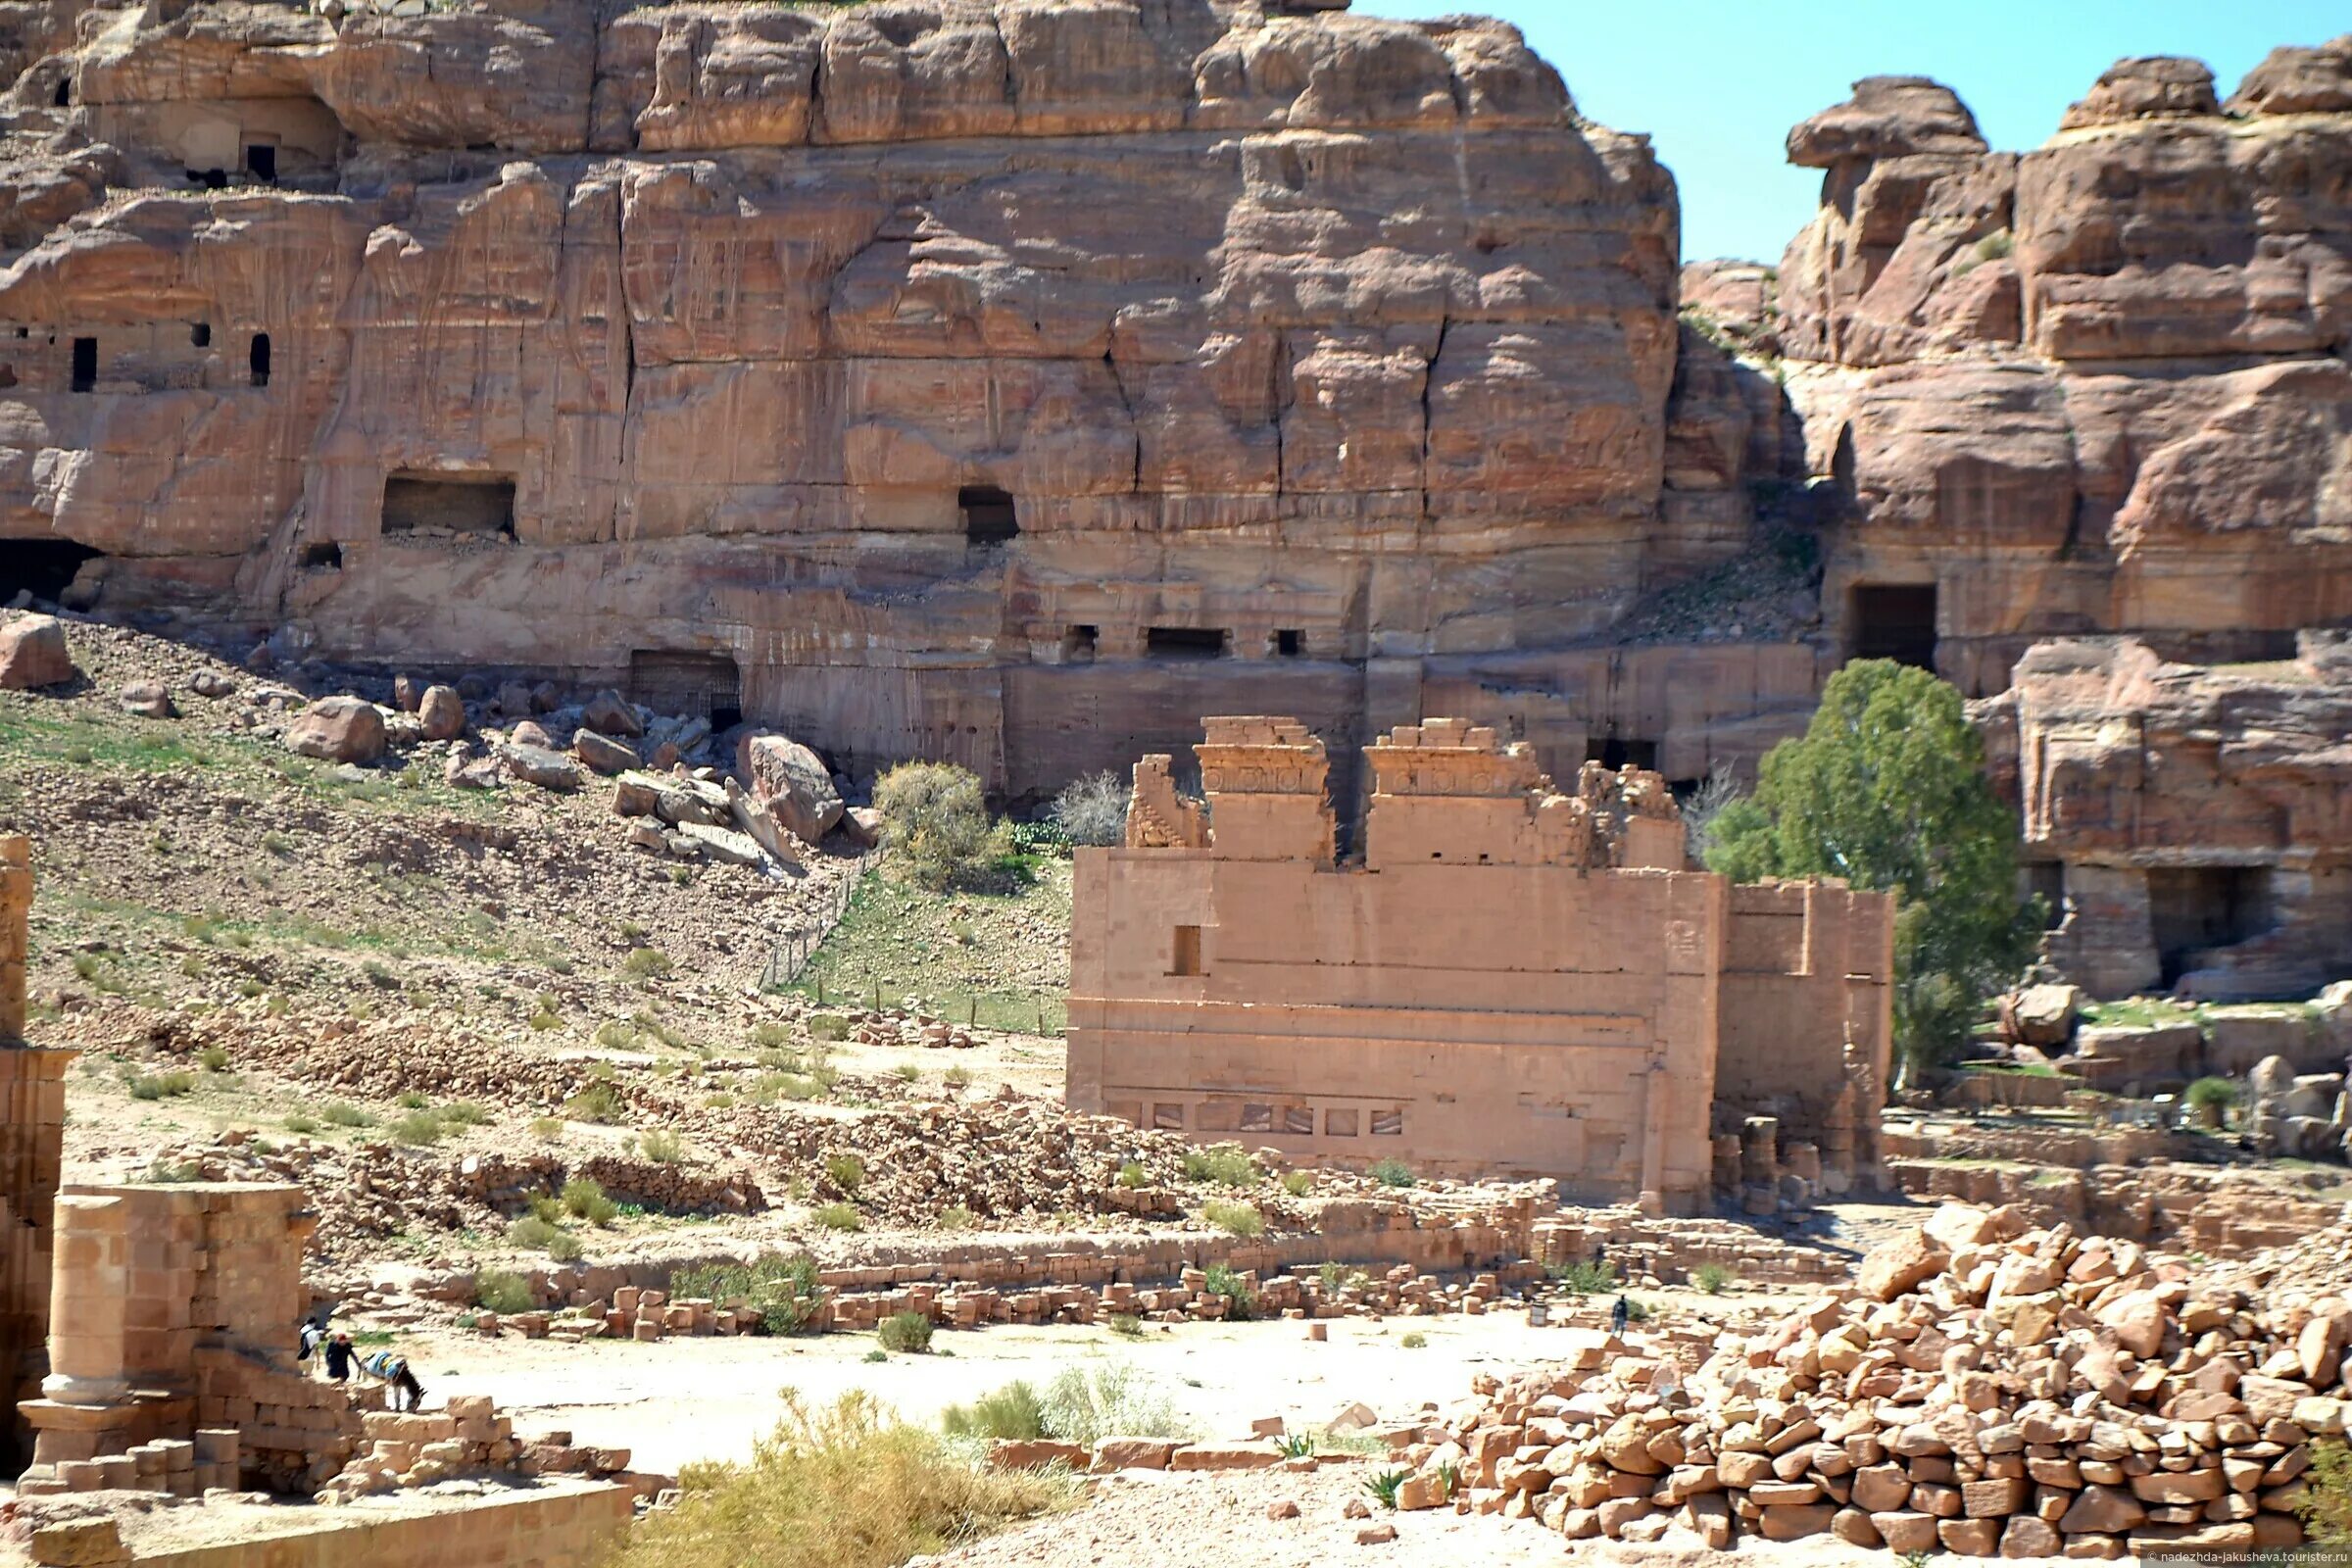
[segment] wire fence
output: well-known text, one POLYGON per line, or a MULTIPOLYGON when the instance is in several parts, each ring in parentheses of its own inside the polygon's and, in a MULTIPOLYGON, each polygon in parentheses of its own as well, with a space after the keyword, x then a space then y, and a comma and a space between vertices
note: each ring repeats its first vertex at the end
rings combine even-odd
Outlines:
POLYGON ((845 916, 860 886, 881 861, 881 850, 870 850, 859 857, 852 873, 834 885, 812 929, 792 931, 772 940, 759 982, 763 991, 782 990, 794 984, 845 916))

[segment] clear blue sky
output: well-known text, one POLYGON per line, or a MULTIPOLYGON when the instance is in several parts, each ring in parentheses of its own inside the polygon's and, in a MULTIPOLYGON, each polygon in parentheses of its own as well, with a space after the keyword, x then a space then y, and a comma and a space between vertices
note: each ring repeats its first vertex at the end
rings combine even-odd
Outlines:
POLYGON ((2189 54, 2212 66, 2223 97, 2275 44, 2316 44, 2352 29, 2352 0, 1353 0, 1360 14, 1407 18, 1480 12, 1512 21, 1561 73, 1584 114, 1614 128, 1648 133, 1681 187, 1685 259, 1735 256, 1774 261, 1814 210, 1821 175, 1784 164, 1783 139, 1790 124, 1847 96, 1851 80, 1869 74, 1925 74, 1956 89, 1995 149, 2028 150, 2049 137, 2064 111, 2118 57, 2189 54))

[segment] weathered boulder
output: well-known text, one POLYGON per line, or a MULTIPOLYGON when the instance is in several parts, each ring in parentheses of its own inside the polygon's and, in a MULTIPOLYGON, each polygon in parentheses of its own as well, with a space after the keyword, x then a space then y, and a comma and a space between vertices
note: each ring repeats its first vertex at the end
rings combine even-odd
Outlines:
POLYGON ((1856 1276, 1857 1289, 1882 1301, 1893 1299, 1940 1270, 1950 1258, 1946 1250, 1923 1232, 1914 1232, 1879 1243, 1867 1252, 1856 1276))
POLYGON ((166 687, 159 681, 140 681, 124 686, 118 695, 119 704, 123 710, 138 716, 165 719, 178 717, 178 710, 166 687))
POLYGON ((499 760, 510 776, 544 789, 564 793, 576 792, 585 783, 585 775, 573 760, 550 749, 532 745, 509 743, 498 750, 499 760))
POLYGON ((595 729, 583 726, 575 731, 573 738, 573 750, 579 760, 597 773, 608 776, 616 776, 640 765, 640 759, 634 750, 595 729))
POLYGON ((0 690, 31 690, 66 683, 75 678, 79 673, 72 658, 62 621, 46 614, 20 614, 0 622, 0 690))
POLYGON ((768 733, 746 734, 737 745, 737 775, 785 829, 807 844, 816 844, 841 820, 845 807, 828 769, 812 750, 783 735, 768 733))
POLYGON ((582 723, 589 730, 612 737, 634 738, 645 735, 646 727, 636 709, 613 691, 606 690, 597 693, 582 709, 582 723))
POLYGON ((302 710, 285 731, 284 744, 294 753, 336 762, 366 764, 379 760, 387 751, 388 737, 383 715, 374 705, 355 696, 339 695, 318 700, 302 710))
POLYGON ((455 740, 464 734, 466 721, 465 703, 454 689, 444 685, 433 685, 425 688, 418 698, 416 711, 425 739, 438 742, 455 740))
POLYGON ((2071 1038, 2085 996, 2080 987, 2068 984, 2042 984, 2024 988, 2003 999, 2002 1009, 2012 1038, 2029 1045, 2043 1048, 2062 1046, 2071 1038))

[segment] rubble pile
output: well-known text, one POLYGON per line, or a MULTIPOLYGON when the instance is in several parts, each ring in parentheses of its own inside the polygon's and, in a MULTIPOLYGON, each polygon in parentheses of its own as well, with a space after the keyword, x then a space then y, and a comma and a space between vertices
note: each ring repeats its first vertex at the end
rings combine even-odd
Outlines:
POLYGON ((344 1503, 356 1497, 428 1486, 463 1474, 488 1472, 527 1476, 571 1475, 619 1480, 649 1494, 662 1478, 638 1478, 629 1471, 630 1450, 574 1446, 569 1432, 555 1432, 536 1439, 515 1437, 510 1418, 500 1415, 488 1396, 452 1396, 443 1411, 431 1413, 371 1411, 364 1415, 365 1441, 344 1466, 316 1494, 318 1503, 344 1503))
POLYGON ((1538 1521, 1571 1539, 1658 1540, 1679 1529, 1719 1550, 1742 1533, 1782 1542, 1826 1533, 1858 1546, 1969 1555, 2095 1557, 2288 1547, 2303 1539, 2296 1513, 2314 1440, 2344 1432, 2352 1303, 2339 1295, 2313 1302, 2209 1283, 2131 1243, 2027 1227, 2019 1212, 1945 1205, 1922 1227, 1872 1250, 1853 1286, 1817 1298, 1761 1335, 1644 1356, 1600 1333, 1585 1334, 1568 1363, 1506 1382, 1481 1378, 1477 1398, 1425 1430, 1401 1453, 1414 1472, 1399 1506, 1455 1505, 1538 1521))

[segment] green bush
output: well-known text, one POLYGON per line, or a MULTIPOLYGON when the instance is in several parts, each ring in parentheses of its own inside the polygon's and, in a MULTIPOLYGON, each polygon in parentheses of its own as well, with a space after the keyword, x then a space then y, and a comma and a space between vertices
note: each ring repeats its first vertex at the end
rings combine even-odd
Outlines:
POLYGON ((1728 1267, 1715 1263, 1704 1263, 1691 1273, 1692 1284, 1705 1295, 1722 1295, 1735 1281, 1735 1277, 1728 1267))
POLYGON ((673 1271, 668 1290, 672 1298, 705 1298, 726 1303, 742 1302, 759 1312, 761 1333, 778 1336, 812 1332, 823 1300, 816 1263, 808 1254, 770 1254, 747 1264, 723 1264, 673 1271))
POLYGON ((1015 1381, 975 1400, 971 1405, 951 1405, 941 1414, 942 1431, 951 1437, 971 1439, 1035 1440, 1046 1437, 1044 1407, 1036 1392, 1025 1382, 1015 1381))
POLYGON ((338 1102, 329 1103, 320 1110, 320 1118, 329 1125, 346 1128, 356 1128, 370 1125, 372 1119, 353 1105, 338 1102))
POLYGON ((935 1328, 931 1319, 926 1313, 908 1310, 895 1313, 881 1322, 877 1332, 882 1348, 895 1353, 928 1353, 935 1328))
POLYGON ((564 1104, 565 1112, 574 1120, 603 1124, 617 1123, 625 1111, 619 1092, 612 1083, 601 1080, 590 1084, 568 1099, 564 1104))
POLYGON ((545 1250, 551 1242, 564 1234, 557 1225, 537 1215, 533 1214, 515 1220, 508 1227, 507 1240, 511 1246, 533 1250, 545 1250))
POLYGON ((666 1129, 658 1128, 647 1130, 639 1135, 639 1150, 645 1157, 658 1163, 671 1164, 680 1162, 685 1156, 685 1147, 682 1139, 676 1132, 666 1129))
POLYGON ((1231 1321, 1247 1321, 1256 1316, 1257 1300, 1255 1292, 1250 1288, 1239 1273, 1225 1263, 1212 1264, 1205 1272, 1204 1294, 1223 1298, 1227 1303, 1226 1318, 1231 1321))
POLYGON ((1263 1174, 1255 1160, 1237 1144, 1222 1144, 1203 1148, 1187 1149, 1182 1158, 1187 1179, 1198 1182, 1209 1182, 1232 1188, 1244 1188, 1256 1185, 1263 1174))
POLYGON ((2227 1078, 2208 1076, 2192 1081, 2183 1092, 2182 1104, 2195 1114, 2200 1124, 2210 1127, 2221 1125, 2227 1110, 2239 1102, 2240 1097, 2238 1086, 2227 1078))
POLYGON ((559 1117, 543 1116, 532 1119, 529 1129, 533 1137, 542 1143, 553 1143, 561 1141, 564 1133, 564 1123, 559 1117))
POLYGON ((648 947, 632 950, 624 958, 620 966, 622 976, 634 980, 645 981, 665 976, 671 972, 672 963, 660 950, 648 947))
POLYGON ((979 1218, 968 1208, 961 1205, 952 1205, 939 1211, 935 1220, 937 1227, 943 1231, 959 1232, 975 1229, 979 1218))
POLYGON ((1387 1469, 1373 1474, 1365 1483, 1365 1491, 1384 1507, 1393 1510, 1396 1508, 1400 1488, 1408 1478, 1408 1472, 1401 1469, 1387 1469))
POLYGON ((1182 1439, 1194 1436, 1192 1429, 1177 1413, 1172 1404, 1150 1384, 1138 1380, 1127 1366, 1114 1364, 1089 1370, 1071 1366, 1057 1375, 1043 1394, 1045 1425, 1049 1437, 1090 1447, 1106 1436, 1124 1436, 1182 1439))
POLYGON ((909 762, 884 772, 874 787, 874 803, 883 814, 882 848, 907 879, 932 890, 981 883, 1009 850, 1009 837, 990 826, 981 780, 968 770, 946 762, 909 762))
POLYGON ((1407 1349, 1425 1348, 1428 1343, 1426 1335, 1417 1331, 1404 1333, 1399 1340, 1400 1348, 1407 1349))
POLYGON ((848 1040, 851 1029, 850 1019, 838 1014, 818 1013, 808 1018, 808 1028, 811 1039, 820 1042, 838 1043, 848 1040))
POLYGON ((439 1119, 428 1111, 419 1110, 408 1112, 391 1125, 391 1133, 396 1142, 406 1145, 426 1146, 438 1143, 446 1134, 447 1130, 439 1119))
POLYGON ((1407 1189, 1416 1186, 1417 1179, 1410 1166, 1393 1156, 1374 1163, 1369 1170, 1369 1175, 1381 1186, 1397 1189, 1407 1189))
POLYGON ((2312 1444, 2310 1464, 2300 1479, 2307 1490, 2294 1509, 2304 1523, 2310 1546, 2339 1548, 2352 1544, 2352 1449, 2343 1439, 2323 1439, 2312 1444))
POLYGON ((1140 1161, 1125 1161, 1119 1168, 1115 1180, 1120 1188, 1129 1190, 1140 1189, 1148 1184, 1149 1178, 1145 1167, 1140 1161))
POLYGON ((1313 1172, 1305 1170, 1294 1170, 1283 1174, 1281 1184, 1290 1197, 1307 1197, 1313 1190, 1315 1179, 1313 1172))
POLYGON ((214 1045, 203 1048, 199 1054, 199 1062, 205 1070, 218 1073, 225 1070, 229 1063, 229 1054, 225 1047, 214 1045))
POLYGON ((300 1135, 309 1135, 318 1131, 320 1124, 315 1119, 302 1113, 292 1113, 283 1118, 283 1125, 287 1131, 300 1135))
POLYGON ((1107 1319, 1107 1325, 1112 1333, 1129 1338, 1139 1338, 1144 1333, 1144 1323, 1140 1316, 1129 1313, 1114 1313, 1107 1319))
POLYGON ((1239 1237, 1253 1238, 1263 1234, 1265 1227, 1264 1219, 1259 1210, 1250 1203, 1211 1200, 1200 1207, 1200 1216, 1205 1223, 1239 1237))
POLYGON ((547 1243, 546 1250, 551 1260, 561 1263, 576 1261, 583 1255, 584 1249, 579 1240, 570 1234, 560 1232, 547 1243))
POLYGON ((535 1298, 528 1283, 521 1275, 508 1271, 488 1270, 477 1274, 475 1282, 475 1303, 485 1310, 504 1315, 530 1310, 535 1306, 535 1298))
POLYGON ((835 1187, 846 1195, 855 1196, 860 1189, 864 1175, 863 1161, 854 1153, 843 1152, 828 1156, 825 1162, 826 1174, 835 1187))
POLYGON ((843 1232, 855 1232, 862 1229, 862 1217, 853 1204, 845 1202, 831 1202, 812 1209, 811 1218, 821 1229, 843 1232))
POLYGON ((452 1126, 474 1126, 486 1124, 492 1120, 491 1112, 478 1104, 468 1102, 459 1102, 441 1107, 437 1113, 440 1120, 452 1126))
POLYGON ((153 1075, 133 1074, 126 1083, 131 1099, 142 1101, 156 1101, 180 1097, 193 1093, 196 1078, 190 1073, 179 1069, 153 1075))
POLYGON ((405 1091, 396 1096, 396 1102, 402 1109, 420 1110, 427 1108, 430 1103, 429 1098, 421 1093, 415 1091, 405 1091))
POLYGON ((1552 1279, 1570 1293, 1585 1296, 1610 1293, 1618 1288, 1619 1280, 1614 1270, 1603 1263, 1587 1259, 1551 1267, 1552 1279))
POLYGON ((631 1530, 612 1568, 889 1568, 1030 1517, 1073 1504, 1078 1489, 1068 1477, 1050 1473, 991 1470, 960 1459, 937 1435, 901 1424, 863 1394, 851 1394, 824 1412, 812 1413, 791 1395, 787 1419, 770 1438, 757 1445, 749 1466, 691 1464, 681 1474, 682 1496, 677 1505, 651 1513, 631 1530))
POLYGON ((599 1183, 589 1178, 581 1177, 568 1180, 562 1191, 561 1200, 564 1210, 573 1216, 600 1226, 610 1225, 618 1213, 618 1205, 607 1196, 599 1183))

